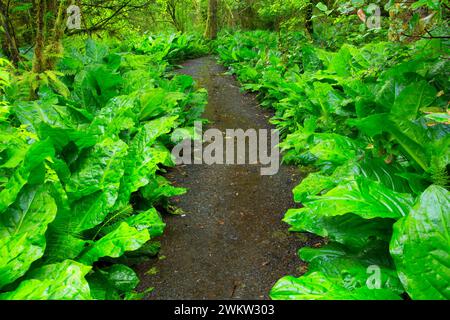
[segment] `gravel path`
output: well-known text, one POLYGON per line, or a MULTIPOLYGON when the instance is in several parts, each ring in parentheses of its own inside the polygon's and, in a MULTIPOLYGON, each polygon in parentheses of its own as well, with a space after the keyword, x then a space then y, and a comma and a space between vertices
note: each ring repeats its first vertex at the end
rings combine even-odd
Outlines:
MULTIPOLYGON (((155 287, 148 299, 267 299, 269 290, 280 277, 288 274, 299 275, 301 265, 295 252, 309 240, 306 236, 301 237, 288 233, 288 227, 280 221, 287 209, 294 207, 291 190, 301 181, 301 175, 297 168, 283 165, 276 176, 260 176, 260 165, 189 165, 176 167, 166 175, 177 186, 189 188, 188 194, 174 199, 173 203, 184 211, 184 216, 164 216, 167 226, 165 234, 161 239, 162 247, 160 254, 165 259, 154 259, 138 267, 142 279, 141 288, 155 287), (147 271, 152 268, 159 271, 152 275, 147 271)), ((268 121, 272 114, 260 107, 254 95, 242 93, 236 80, 231 76, 225 74, 225 68, 219 65, 213 57, 205 57, 186 62, 179 72, 193 76, 199 85, 209 91, 209 102, 204 117, 211 121, 210 127, 222 130, 236 128, 272 129, 268 121)))

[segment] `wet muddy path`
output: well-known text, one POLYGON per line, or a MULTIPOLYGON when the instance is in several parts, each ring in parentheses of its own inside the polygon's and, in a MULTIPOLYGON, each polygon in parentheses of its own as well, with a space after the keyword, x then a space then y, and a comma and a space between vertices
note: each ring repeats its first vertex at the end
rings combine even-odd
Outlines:
MULTIPOLYGON (((299 262, 295 252, 306 240, 288 233, 288 228, 281 220, 286 210, 294 206, 291 189, 302 180, 298 168, 282 165, 278 174, 271 176, 260 176, 260 165, 189 165, 176 167, 166 175, 176 186, 189 188, 188 194, 174 199, 173 203, 184 211, 183 216, 164 216, 167 227, 164 235, 161 239, 162 248, 159 256, 164 258, 151 260, 139 267, 142 282, 141 288, 155 287, 147 299, 267 299, 269 290, 278 279, 286 274, 299 275, 299 262)), ((253 95, 242 93, 236 80, 231 76, 225 74, 225 68, 217 64, 213 56, 187 61, 179 72, 190 75, 196 80, 199 86, 208 89, 209 101, 204 117, 211 121, 210 127, 224 131, 228 129, 272 129, 268 121, 271 115, 260 107, 253 95)))

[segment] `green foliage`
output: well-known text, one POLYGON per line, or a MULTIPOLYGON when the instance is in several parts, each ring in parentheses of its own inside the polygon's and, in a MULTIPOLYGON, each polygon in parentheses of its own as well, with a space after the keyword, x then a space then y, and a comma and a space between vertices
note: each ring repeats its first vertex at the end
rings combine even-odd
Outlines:
POLYGON ((391 262, 387 257, 383 247, 376 243, 372 243, 361 251, 350 250, 341 245, 331 244, 318 249, 302 248, 299 252, 300 257, 309 263, 309 271, 303 276, 299 278, 288 276, 281 279, 276 283, 271 292, 272 299, 318 300, 375 300, 400 299, 398 294, 402 293, 403 289, 391 262), (380 280, 383 288, 369 288, 370 282, 367 276, 367 269, 375 265, 380 268, 382 276, 380 280))
POLYGON ((17 201, 10 206, 6 210, 1 216, 1 225, 0 229, 1 239, 0 287, 12 282, 24 275, 34 261, 42 257, 44 253, 46 240, 45 235, 48 226, 54 219, 56 215, 57 209, 56 203, 49 193, 48 186, 42 185, 33 187, 29 186, 24 187, 18 197, 17 201))
MULTIPOLYGON (((302 278, 284 277, 270 291, 273 299, 398 299, 403 293, 414 299, 446 299, 450 298, 448 217, 449 117, 448 0, 423 0, 408 2, 355 0, 325 1, 257 1, 223 0, 219 6, 219 26, 252 28, 262 25, 273 31, 224 32, 214 44, 221 60, 242 83, 245 90, 257 92, 262 105, 276 112, 271 121, 282 132, 284 161, 307 167, 313 171, 292 192, 302 208, 289 210, 283 219, 296 232, 310 232, 325 238, 326 246, 299 250, 300 258, 309 263, 309 270, 302 278), (370 29, 365 22, 374 15, 373 2, 383 8, 380 28, 370 29), (378 280, 368 275, 371 270, 379 271, 378 280)), ((186 30, 203 30, 208 1, 143 0, 119 1, 81 1, 84 29, 72 31, 64 40, 64 57, 57 34, 55 8, 49 5, 45 14, 45 25, 42 38, 50 40, 41 60, 46 63, 39 72, 31 71, 33 42, 36 37, 35 9, 30 1, 13 1, 1 10, 3 49, 19 69, 0 57, 0 299, 132 299, 140 296, 133 291, 140 282, 134 270, 123 264, 139 255, 156 255, 160 245, 152 239, 161 235, 166 227, 156 208, 168 208, 168 198, 187 191, 173 186, 159 173, 173 164, 169 148, 177 128, 190 132, 194 121, 200 117, 207 99, 205 90, 197 90, 191 77, 172 75, 173 63, 210 53, 209 45, 200 35, 181 33, 186 30), (136 31, 167 31, 168 24, 179 33, 168 35, 136 35, 136 31), (85 40, 84 34, 101 34, 103 41, 85 40), (52 70, 56 59, 61 59, 56 70, 52 70)))
POLYGON ((399 220, 394 226, 394 232, 390 246, 390 251, 397 266, 399 277, 412 299, 439 299, 448 300, 450 296, 450 289, 448 285, 450 283, 449 250, 450 244, 448 215, 450 211, 450 193, 442 187, 430 186, 418 199, 409 215, 399 220))
POLYGON ((245 89, 257 92, 262 105, 274 109, 276 115, 271 119, 285 138, 281 145, 284 155, 283 161, 316 168, 293 192, 295 200, 302 203, 302 208, 289 210, 283 220, 291 226, 291 231, 313 233, 326 238, 330 245, 317 249, 302 249, 299 256, 310 264, 308 272, 300 278, 286 277, 280 280, 271 291, 272 299, 397 299, 405 291, 412 299, 447 299, 450 282, 448 278, 450 261, 448 256, 449 240, 447 234, 449 217, 448 178, 449 152, 448 91, 448 60, 443 58, 446 39, 422 40, 410 45, 384 42, 374 42, 361 47, 345 44, 335 52, 326 51, 303 41, 293 44, 288 41, 280 46, 281 41, 274 34, 259 31, 251 32, 222 33, 217 50, 221 60, 235 73, 245 89), (371 279, 369 272, 374 267, 379 269, 379 280, 376 286, 370 289, 371 279))
POLYGON ((117 258, 125 258, 131 252, 141 250, 155 255, 157 247, 148 241, 163 234, 165 225, 155 207, 162 208, 168 205, 167 198, 186 191, 173 187, 159 175, 163 168, 174 165, 169 149, 172 133, 176 128, 190 127, 203 111, 206 101, 205 90, 196 90, 192 78, 170 74, 170 62, 201 53, 204 47, 188 36, 154 37, 154 43, 169 44, 167 53, 159 56, 159 48, 141 50, 132 45, 111 46, 88 39, 83 46, 76 42, 66 48, 66 54, 58 66, 62 76, 57 79, 67 88, 68 93, 63 95, 53 86, 40 83, 38 100, 25 102, 21 94, 23 83, 13 77, 5 78, 1 85, 6 103, 11 106, 0 120, 0 254, 0 299, 132 299, 139 280, 133 270, 117 262, 117 258), (126 81, 137 74, 142 82, 126 81))
POLYGON ((71 260, 66 260, 60 263, 50 264, 32 270, 14 291, 1 294, 0 299, 5 300, 91 300, 89 285, 85 278, 91 267, 82 264, 71 260))
POLYGON ((285 1, 278 0, 274 1, 263 1, 259 5, 258 15, 265 21, 274 21, 276 25, 275 28, 292 28, 298 25, 306 20, 302 18, 301 12, 309 6, 313 6, 312 5, 311 1, 307 0, 291 0, 285 1))
POLYGON ((280 279, 271 291, 271 298, 275 300, 401 300, 398 296, 394 294, 390 291, 385 289, 373 290, 363 287, 349 290, 345 286, 337 284, 335 279, 331 278, 331 279, 322 273, 318 272, 314 272, 299 278, 288 276, 280 279))
POLYGON ((168 36, 142 36, 132 40, 132 47, 138 52, 154 57, 158 60, 166 60, 170 62, 175 62, 186 59, 198 57, 206 54, 209 52, 209 48, 205 40, 197 34, 184 34, 179 33, 168 36))

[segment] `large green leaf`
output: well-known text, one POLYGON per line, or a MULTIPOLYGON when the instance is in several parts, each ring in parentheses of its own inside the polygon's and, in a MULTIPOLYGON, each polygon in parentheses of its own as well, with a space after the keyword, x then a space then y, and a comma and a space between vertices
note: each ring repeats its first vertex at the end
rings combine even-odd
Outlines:
POLYGON ((87 300, 91 299, 89 286, 85 278, 86 274, 90 271, 91 267, 70 260, 66 260, 61 263, 46 265, 35 270, 29 274, 25 280, 21 282, 17 289, 11 292, 0 294, 0 299, 5 300, 87 300))
POLYGON ((30 131, 35 132, 42 139, 50 139, 56 150, 61 151, 68 143, 72 141, 81 148, 92 146, 95 142, 95 138, 82 128, 86 127, 89 119, 75 108, 68 106, 62 106, 58 105, 58 98, 50 97, 43 101, 37 102, 19 103, 13 110, 22 123, 27 125, 30 131))
POLYGON ((99 137, 113 137, 118 136, 122 131, 129 130, 135 127, 138 120, 138 116, 136 113, 134 105, 137 98, 132 94, 128 95, 115 97, 109 101, 107 105, 96 114, 90 125, 90 132, 99 137))
POLYGON ((358 150, 357 143, 353 140, 341 135, 337 134, 319 133, 321 134, 314 134, 308 141, 308 145, 303 146, 309 150, 305 153, 306 157, 312 157, 315 161, 315 165, 320 166, 328 165, 332 164, 334 166, 341 165, 352 159, 357 158, 358 150))
MULTIPOLYGON (((303 203, 307 201, 309 196, 316 195, 323 191, 328 190, 336 186, 341 177, 337 175, 329 176, 319 173, 311 173, 298 185, 293 189, 294 200, 299 203, 303 203)), ((348 178, 352 179, 354 177, 343 176, 342 179, 348 178)))
POLYGON ((140 188, 148 184, 157 170, 160 163, 164 163, 168 154, 154 147, 159 137, 170 132, 176 125, 177 117, 163 117, 147 123, 141 128, 131 142, 128 155, 125 160, 125 171, 120 186, 120 193, 118 202, 116 208, 120 209, 128 204, 130 196, 140 188))
POLYGON ((413 199, 411 195, 396 192, 386 187, 382 184, 363 177, 357 177, 356 179, 348 183, 340 185, 321 196, 311 197, 311 201, 307 202, 307 209, 312 211, 317 215, 326 217, 343 215, 349 213, 353 213, 365 219, 380 218, 391 218, 396 219, 405 216, 409 211, 413 203, 413 199))
POLYGON ((5 211, 0 217, 0 288, 12 282, 23 275, 29 268, 32 263, 43 256, 46 243, 45 234, 48 225, 55 217, 57 210, 56 204, 45 185, 38 186, 28 186, 23 189, 16 202, 5 211))
POLYGON ((364 219, 353 214, 347 214, 340 216, 323 216, 314 211, 307 208, 300 209, 292 209, 287 212, 283 220, 291 226, 290 230, 298 232, 309 232, 349 246, 353 248, 363 248, 374 239, 388 242, 391 236, 393 220, 389 219, 364 219))
POLYGON ((349 250, 347 247, 333 243, 327 245, 321 248, 303 248, 299 250, 299 254, 302 260, 308 262, 308 272, 320 271, 328 277, 335 278, 338 283, 349 289, 354 289, 366 286, 371 288, 388 289, 399 294, 403 293, 404 291, 389 255, 388 242, 383 242, 372 241, 368 245, 360 250, 349 250), (376 270, 376 274, 372 271, 376 270))
POLYGON ((123 159, 127 154, 127 145, 121 140, 114 141, 110 138, 106 138, 92 149, 82 161, 77 171, 72 173, 70 181, 66 186, 66 190, 69 197, 72 201, 92 194, 98 191, 102 191, 108 195, 108 203, 112 206, 116 199, 121 177, 124 171, 123 159))
POLYGON ((419 82, 415 82, 403 89, 401 93, 397 97, 392 107, 391 112, 394 115, 399 118, 412 120, 416 119, 418 113, 421 108, 428 107, 436 98, 437 91, 434 87, 430 85, 425 81, 421 81, 419 82))
POLYGON ((151 208, 151 209, 131 216, 124 219, 119 222, 113 224, 102 229, 102 234, 108 233, 119 227, 122 222, 126 222, 130 226, 135 228, 139 231, 147 229, 151 238, 156 237, 162 235, 166 225, 163 221, 159 213, 155 208, 151 208))
POLYGON ((107 268, 99 270, 112 287, 122 292, 127 292, 135 289, 139 282, 139 279, 136 273, 130 268, 124 265, 117 264, 107 268))
POLYGON ((103 257, 111 257, 116 258, 121 256, 127 251, 133 251, 138 249, 150 239, 149 231, 146 229, 140 231, 133 227, 130 227, 125 221, 119 225, 119 227, 93 243, 92 246, 87 249, 80 258, 79 261, 87 265, 91 265, 103 257))
POLYGON ((320 272, 314 272, 298 278, 287 276, 279 280, 272 289, 270 293, 270 297, 275 300, 400 300, 400 297, 391 291, 386 289, 370 289, 366 287, 357 288, 352 290, 346 288, 336 283, 336 279, 328 277, 320 272))
POLYGON ((137 215, 130 217, 125 220, 130 226, 134 227, 138 230, 142 230, 147 229, 151 237, 155 237, 160 236, 163 234, 166 224, 162 220, 160 214, 153 208, 148 210, 137 215))
POLYGON ((8 180, 0 192, 0 216, 8 206, 12 204, 23 187, 27 182, 33 169, 34 169, 43 163, 45 159, 49 158, 54 156, 54 148, 49 140, 44 141, 36 142, 29 148, 21 164, 14 172, 8 180))
POLYGON ((397 222, 394 226, 394 233, 392 238, 390 250, 398 270, 399 276, 406 290, 413 299, 450 299, 450 238, 449 234, 450 226, 450 194, 446 189, 436 186, 430 186, 420 197, 408 215, 397 222))
POLYGON ((323 117, 324 121, 328 121, 331 114, 343 114, 342 107, 344 99, 339 92, 335 90, 330 84, 319 82, 313 82, 313 89, 306 91, 308 98, 317 108, 318 106, 317 114, 323 117))
POLYGON ((31 145, 27 143, 27 137, 22 130, 12 127, 8 127, 0 124, 0 151, 2 154, 0 157, 0 170, 5 170, 6 176, 7 174, 6 170, 17 168, 23 161, 31 145))
POLYGON ((140 114, 140 120, 148 120, 153 119, 164 114, 171 114, 173 109, 177 106, 179 101, 185 98, 185 94, 181 92, 168 92, 161 88, 157 88, 153 89, 150 89, 140 95, 140 103, 141 107, 140 114))
POLYGON ((293 189, 294 200, 301 203, 309 201, 311 196, 324 193, 341 184, 349 183, 359 176, 367 178, 381 183, 385 186, 394 191, 405 193, 411 192, 407 181, 402 179, 398 179, 398 175, 405 173, 401 167, 393 164, 389 165, 385 163, 382 159, 376 158, 370 158, 366 156, 362 161, 353 159, 340 166, 330 175, 326 175, 321 172, 311 173, 297 186, 293 189))
POLYGON ((103 300, 116 300, 120 299, 122 293, 130 292, 135 289, 139 282, 139 279, 136 273, 130 268, 124 265, 118 264, 113 265, 113 266, 97 270, 92 274, 87 277, 91 290, 91 294, 94 299, 103 300))
MULTIPOLYGON (((116 141, 106 138, 89 152, 73 175, 66 187, 69 198, 62 203, 71 201, 73 203, 61 205, 55 221, 50 228, 49 237, 51 241, 47 255, 51 262, 66 259, 75 259, 82 251, 87 243, 81 236, 82 232, 93 228, 103 222, 112 209, 118 197, 120 183, 124 170, 124 158, 127 153, 127 145, 120 140, 116 141)), ((67 198, 64 191, 60 190, 61 198, 67 198)))
POLYGON ((74 86, 73 97, 79 101, 89 112, 94 113, 104 106, 112 98, 118 95, 120 86, 122 85, 122 77, 117 73, 109 69, 106 65, 94 64, 95 65, 90 65, 76 75, 74 86))
POLYGON ((406 153, 410 159, 416 163, 425 171, 429 170, 430 161, 429 146, 433 145, 433 141, 430 139, 429 130, 420 123, 406 119, 404 115, 401 117, 391 114, 381 113, 383 114, 375 114, 362 119, 353 119, 348 121, 350 124, 355 126, 364 133, 372 137, 379 135, 384 132, 389 133, 393 139, 397 142, 406 153))
POLYGON ((181 195, 186 193, 188 189, 172 186, 171 183, 167 179, 162 176, 156 176, 156 178, 151 180, 145 187, 140 190, 142 195, 145 199, 151 203, 157 202, 163 199, 181 195))
POLYGON ((50 186, 49 191, 51 195, 54 199, 57 206, 57 213, 53 222, 49 224, 49 227, 46 233, 47 243, 45 253, 43 260, 45 264, 60 262, 67 259, 72 259, 78 256, 83 249, 86 243, 80 236, 71 223, 73 215, 66 192, 65 191, 62 183, 55 171, 50 168, 47 168, 47 179, 50 186))

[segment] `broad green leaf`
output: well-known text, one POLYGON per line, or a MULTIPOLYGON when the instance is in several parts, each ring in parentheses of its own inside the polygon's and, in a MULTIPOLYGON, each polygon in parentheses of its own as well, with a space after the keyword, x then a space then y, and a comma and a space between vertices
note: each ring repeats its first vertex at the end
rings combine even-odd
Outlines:
POLYGON ((28 186, 23 188, 16 202, 0 215, 0 287, 10 283, 25 274, 32 263, 43 256, 46 244, 45 234, 49 223, 53 221, 57 211, 57 207, 45 184, 40 186, 28 186))
POLYGON ((291 226, 290 230, 298 232, 309 232, 349 246, 353 248, 362 248, 369 244, 372 240, 381 240, 387 242, 389 241, 392 233, 392 227, 393 221, 389 219, 364 219, 353 214, 347 214, 340 216, 324 216, 308 208, 292 209, 287 212, 283 220, 291 226))
POLYGON ((118 197, 120 183, 124 170, 124 164, 123 160, 127 153, 127 145, 120 140, 116 141, 107 138, 89 151, 77 170, 73 174, 66 188, 67 194, 72 202, 69 208, 59 213, 54 224, 50 229, 49 236, 52 241, 47 255, 50 260, 75 259, 85 247, 86 243, 80 236, 81 232, 91 229, 102 223, 111 211, 118 197))
POLYGON ((309 201, 311 196, 322 194, 339 185, 349 183, 359 176, 367 178, 380 183, 394 191, 405 193, 411 192, 407 180, 398 179, 398 177, 405 172, 402 168, 394 164, 388 165, 382 159, 374 158, 370 158, 366 156, 362 161, 356 161, 352 159, 340 166, 330 175, 326 175, 322 172, 310 173, 293 191, 295 201, 302 203, 309 201))
POLYGON ((61 181, 55 171, 47 166, 47 180, 50 186, 49 188, 49 192, 54 199, 57 206, 57 213, 55 219, 49 225, 46 235, 47 242, 44 256, 41 261, 45 264, 60 262, 69 259, 73 259, 78 256, 86 244, 86 242, 78 231, 74 230, 72 223, 72 218, 73 212, 71 209, 68 198, 61 181))
POLYGON ((324 3, 320 2, 315 6, 319 9, 319 10, 324 12, 328 10, 328 8, 324 3))
POLYGON ((89 275, 87 278, 91 290, 91 294, 94 299, 103 300, 119 300, 122 293, 132 292, 139 283, 139 279, 136 273, 130 268, 121 264, 112 265, 114 266, 96 270, 94 274, 89 275))
POLYGON ((50 139, 57 150, 61 151, 69 142, 73 141, 78 147, 82 148, 91 146, 96 143, 94 137, 82 129, 86 126, 89 119, 77 109, 69 106, 62 106, 58 105, 58 99, 51 96, 40 102, 19 103, 13 110, 22 123, 28 125, 30 130, 36 133, 42 139, 50 139))
POLYGON ((20 130, 16 128, 0 126, 0 152, 2 152, 2 156, 0 158, 0 170, 5 169, 13 169, 18 167, 23 161, 27 153, 31 146, 27 142, 27 138, 20 130))
POLYGON ((163 234, 164 229, 166 225, 163 221, 159 213, 153 207, 151 209, 126 219, 125 220, 130 226, 134 227, 139 231, 147 229, 151 237, 155 237, 160 236, 163 234))
POLYGON ((72 201, 77 200, 81 198, 92 194, 98 191, 104 192, 108 198, 108 203, 111 207, 114 203, 118 192, 121 177, 124 171, 124 165, 123 160, 127 153, 127 145, 120 140, 114 141, 110 138, 106 138, 95 146, 84 158, 80 164, 78 169, 72 175, 70 181, 66 187, 67 194, 72 201))
POLYGON ((341 285, 349 289, 354 289, 364 287, 382 289, 388 289, 401 295, 404 291, 389 255, 388 242, 372 242, 360 250, 352 251, 344 246, 333 243, 327 245, 321 248, 310 248, 306 247, 299 250, 299 254, 302 260, 308 262, 308 272, 318 271, 331 278, 336 278, 341 285))
POLYGON ((344 44, 333 58, 330 65, 330 69, 334 71, 338 75, 344 77, 349 77, 355 72, 355 68, 352 62, 353 56, 356 50, 352 45, 344 44))
POLYGON ((371 137, 378 135, 384 131, 388 132, 388 130, 390 123, 388 114, 380 113, 381 114, 376 114, 360 119, 349 119, 348 124, 352 126, 356 126, 360 130, 371 137))
POLYGON ((99 270, 109 283, 113 287, 118 290, 122 292, 127 292, 132 290, 136 288, 139 283, 139 279, 136 273, 130 268, 124 265, 116 264, 111 267, 99 270))
POLYGON ((153 89, 150 89, 140 95, 140 120, 150 120, 155 118, 164 114, 171 114, 174 108, 178 105, 179 101, 185 98, 185 94, 181 92, 168 92, 161 88, 157 88, 153 89))
POLYGON ((104 106, 112 98, 118 95, 121 86, 123 81, 122 77, 117 73, 107 68, 107 66, 95 64, 94 65, 90 65, 80 72, 75 77, 74 90, 72 94, 74 98, 84 105, 89 112, 94 113, 104 106))
POLYGON ((352 140, 344 136, 336 134, 327 134, 314 134, 308 146, 309 148, 307 154, 310 154, 315 160, 315 165, 320 166, 331 164, 336 165, 341 165, 351 159, 355 158, 358 152, 357 144, 352 140))
POLYGON ((413 202, 412 195, 395 192, 379 183, 366 178, 359 177, 348 183, 339 185, 322 196, 310 197, 312 199, 307 204, 307 209, 313 211, 317 215, 327 217, 343 215, 349 213, 353 213, 365 219, 382 218, 391 218, 396 219, 405 216, 409 211, 413 202))
POLYGON ((392 107, 391 112, 395 116, 400 118, 413 120, 417 118, 417 115, 420 109, 427 107, 436 99, 437 90, 433 86, 429 85, 425 80, 420 82, 415 82, 405 88, 397 97, 392 107))
POLYGON ((317 115, 321 115, 325 122, 330 121, 329 117, 333 114, 344 114, 341 108, 343 104, 344 100, 340 93, 333 88, 330 84, 319 82, 313 82, 313 89, 306 91, 308 98, 312 103, 318 107, 317 115))
POLYGON ((419 123, 404 119, 406 116, 400 117, 387 114, 377 114, 361 119, 348 121, 350 125, 355 125, 358 129, 372 137, 381 134, 383 131, 389 133, 408 155, 409 159, 416 163, 425 171, 429 171, 430 160, 429 147, 434 142, 430 139, 428 129, 419 123))
MULTIPOLYGON (((117 197, 119 180, 121 179, 121 166, 115 171, 111 170, 118 165, 110 165, 114 162, 122 161, 117 159, 110 162, 109 169, 107 165, 104 170, 109 172, 103 176, 107 177, 111 184, 105 186, 105 190, 100 190, 70 203, 65 191, 60 188, 57 193, 60 200, 58 207, 58 214, 54 222, 50 227, 48 235, 50 242, 46 257, 50 262, 59 261, 63 259, 75 259, 82 251, 88 242, 82 238, 82 232, 93 228, 102 223, 107 216, 111 211, 117 197), (117 179, 117 182, 111 182, 117 179)), ((107 162, 112 159, 106 159, 107 162)))
POLYGON ((86 274, 90 271, 91 267, 70 260, 66 260, 61 263, 46 265, 35 270, 30 273, 25 280, 20 283, 17 289, 11 292, 0 294, 0 300, 89 300, 91 299, 89 286, 85 278, 86 274))
POLYGON ((82 255, 79 260, 81 262, 87 265, 91 265, 103 257, 111 257, 116 258, 121 256, 127 251, 133 251, 138 249, 151 238, 147 229, 141 230, 140 231, 133 227, 131 227, 123 221, 118 228, 93 243, 82 255))
POLYGON ((407 216, 398 221, 394 226, 394 232, 390 246, 390 250, 398 270, 399 276, 406 290, 412 299, 441 299, 446 300, 450 299, 450 238, 449 234, 450 226, 450 194, 446 189, 436 186, 430 186, 418 199, 414 206, 407 216))
POLYGON ((386 289, 370 289, 366 287, 358 288, 350 290, 336 283, 335 278, 329 278, 321 272, 314 272, 298 278, 287 276, 279 280, 272 289, 269 296, 274 300, 400 300, 400 297, 391 291, 386 289))
POLYGON ((22 163, 14 172, 11 177, 9 177, 8 181, 0 192, 0 216, 8 206, 12 204, 23 187, 27 182, 33 169, 42 164, 46 158, 54 157, 54 150, 49 140, 36 142, 29 148, 22 163))
POLYGON ((303 45, 301 51, 302 49, 302 61, 305 72, 312 71, 317 71, 322 69, 323 67, 323 63, 317 53, 317 49, 315 47, 308 45, 303 45))
POLYGON ((174 196, 178 196, 186 193, 187 189, 172 186, 170 182, 165 178, 161 176, 156 176, 156 178, 151 180, 148 185, 141 189, 141 193, 144 198, 151 203, 157 202, 164 198, 169 198, 174 196))
POLYGON ((329 176, 324 175, 320 173, 311 173, 304 179, 303 179, 301 183, 293 189, 294 200, 299 203, 303 203, 307 201, 308 197, 312 195, 316 195, 325 190, 332 188, 336 186, 337 177, 329 176))
POLYGON ((141 128, 130 143, 128 155, 125 160, 125 171, 122 179, 121 179, 119 199, 116 208, 119 209, 127 204, 132 193, 136 192, 142 187, 148 184, 157 170, 160 163, 164 163, 167 156, 168 155, 153 147, 159 137, 170 132, 176 125, 177 117, 163 117, 147 123, 141 128))
POLYGON ((393 191, 400 193, 411 193, 412 190, 409 186, 407 179, 399 179, 398 177, 405 172, 405 169, 400 165, 395 162, 388 164, 381 158, 373 158, 366 155, 362 161, 357 161, 358 170, 358 174, 363 177, 374 181, 379 183, 393 191))
POLYGON ((136 98, 133 94, 123 96, 117 96, 110 100, 107 105, 96 114, 90 125, 90 132, 91 132, 100 139, 107 137, 113 137, 118 136, 122 131, 129 130, 136 126, 138 119, 134 106, 136 98))
POLYGON ((151 238, 156 237, 162 235, 166 225, 163 221, 160 215, 156 209, 152 208, 146 211, 132 215, 120 221, 109 226, 105 227, 101 229, 102 233, 103 234, 111 232, 119 226, 122 222, 126 222, 130 226, 135 228, 139 231, 147 229, 151 238))

